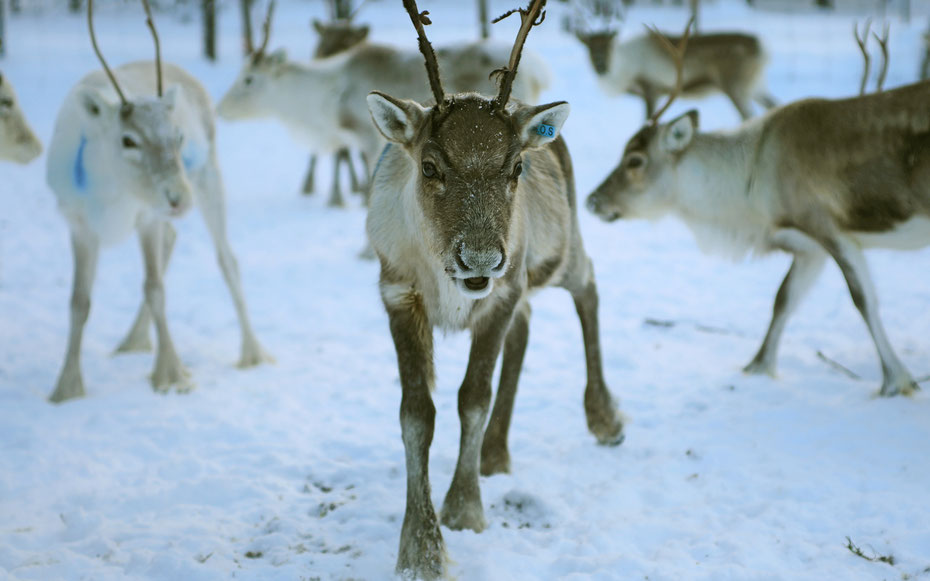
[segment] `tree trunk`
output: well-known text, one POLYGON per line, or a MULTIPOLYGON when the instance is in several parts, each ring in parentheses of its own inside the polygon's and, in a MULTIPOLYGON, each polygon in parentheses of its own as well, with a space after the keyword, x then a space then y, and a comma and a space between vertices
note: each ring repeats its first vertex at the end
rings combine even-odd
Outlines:
POLYGON ((481 38, 487 40, 490 36, 490 23, 488 13, 488 0, 478 0, 479 21, 481 38))
POLYGON ((11 13, 20 13, 22 9, 22 0, 10 0, 10 9, 11 13))
POLYGON ((204 56, 211 61, 216 61, 217 56, 216 47, 216 7, 215 0, 202 0, 204 35, 203 39, 204 43, 204 56))
POLYGON ((5 9, 5 0, 0 0, 0 57, 4 56, 6 51, 5 47, 6 41, 5 24, 6 18, 5 9))
POLYGON ((351 0, 332 0, 333 11, 335 19, 349 19, 352 14, 351 0))
POLYGON ((82 0, 69 0, 69 8, 71 12, 77 13, 82 11, 82 4, 83 4, 82 0))
POLYGON ((247 56, 251 53, 253 45, 252 40, 251 5, 253 0, 240 0, 240 11, 242 22, 242 38, 243 54, 247 56))

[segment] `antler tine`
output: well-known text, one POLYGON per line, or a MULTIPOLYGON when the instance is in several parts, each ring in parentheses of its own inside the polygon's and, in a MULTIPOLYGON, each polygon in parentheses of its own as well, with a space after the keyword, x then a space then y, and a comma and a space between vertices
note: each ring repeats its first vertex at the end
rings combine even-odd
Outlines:
POLYGON ((684 58, 694 19, 693 15, 687 22, 684 33, 677 47, 664 35, 658 31, 655 27, 646 27, 650 34, 659 40, 670 54, 674 60, 676 71, 676 84, 665 103, 649 118, 648 123, 653 125, 657 124, 661 116, 670 106, 682 91, 683 85, 683 72, 684 58))
POLYGON ((246 53, 247 56, 254 54, 254 45, 252 36, 251 15, 251 10, 252 0, 243 0, 241 3, 241 15, 243 20, 244 28, 243 34, 246 53))
POLYGON ((128 115, 132 108, 131 104, 127 100, 118 83, 115 76, 106 62, 97 44, 96 37, 93 25, 93 0, 88 0, 87 5, 88 26, 92 45, 95 52, 102 65, 105 72, 109 78, 121 101, 121 110, 124 115, 128 115))
POLYGON ((148 0, 141 0, 147 17, 147 24, 153 37, 155 48, 156 71, 157 89, 157 94, 159 97, 163 97, 163 79, 161 61, 160 44, 158 35, 154 23, 149 2, 148 0))
POLYGON ((879 44, 882 54, 882 64, 877 82, 876 92, 881 92, 886 77, 888 65, 888 49, 887 45, 890 31, 890 26, 887 22, 883 28, 882 36, 880 37, 873 31, 873 36, 879 44))
POLYGON ((262 41, 258 49, 253 54, 253 58, 263 55, 270 39, 270 31, 273 12, 275 4, 275 0, 270 0, 263 25, 263 36, 262 41))
POLYGON ((531 28, 542 23, 545 19, 546 13, 543 9, 547 0, 531 0, 527 8, 511 10, 491 22, 497 23, 514 13, 519 13, 521 18, 521 25, 516 37, 507 68, 493 71, 492 75, 501 74, 499 95, 494 99, 494 108, 500 111, 504 110, 511 94, 512 86, 522 54, 523 48, 528 34, 531 28))
POLYGON ((419 50, 423 54, 430 85, 436 104, 440 111, 445 108, 445 96, 440 77, 438 62, 432 46, 425 33, 424 26, 431 24, 427 11, 419 12, 415 0, 403 0, 403 4, 410 17, 418 36, 419 50))
POLYGON ((866 45, 871 25, 871 18, 866 20, 862 36, 860 36, 857 22, 854 22, 853 30, 855 39, 863 56, 864 62, 863 74, 861 80, 859 94, 860 96, 865 94, 870 67, 870 56, 867 50, 866 45))

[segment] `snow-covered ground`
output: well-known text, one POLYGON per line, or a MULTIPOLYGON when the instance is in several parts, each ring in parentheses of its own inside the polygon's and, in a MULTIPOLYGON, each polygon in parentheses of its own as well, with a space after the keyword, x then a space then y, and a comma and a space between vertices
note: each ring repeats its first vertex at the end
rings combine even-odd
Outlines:
MULTIPOLYGON (((238 327, 205 227, 196 211, 178 221, 179 239, 167 279, 168 316, 178 350, 198 386, 191 394, 155 395, 148 385, 151 354, 111 356, 141 300, 142 263, 134 240, 103 251, 82 353, 88 397, 57 406, 47 403, 65 353, 71 273, 68 233, 44 180, 44 156, 28 167, 0 165, 0 579, 391 579, 405 503, 404 459, 398 419, 400 392, 394 352, 376 286, 378 266, 358 259, 365 211, 326 209, 324 196, 297 195, 307 159, 275 121, 220 123, 218 140, 229 197, 229 227, 257 334, 278 363, 237 371, 238 327)), ((678 222, 602 224, 584 211, 580 223, 598 274, 606 376, 630 421, 622 447, 599 448, 585 428, 582 406, 584 367, 579 326, 568 294, 554 290, 538 294, 511 435, 513 474, 481 479, 488 529, 480 534, 443 530, 454 579, 783 580, 930 579, 930 397, 875 399, 881 375, 871 340, 836 267, 831 265, 786 330, 777 379, 746 377, 739 372, 761 342, 774 294, 790 261, 779 255, 740 264, 703 256, 678 222), (894 563, 868 562, 846 549, 847 536, 868 555, 894 555, 894 563), (864 377, 852 380, 817 358, 819 350, 864 377)), ((852 15, 755 13, 733 0, 722 1, 702 13, 706 30, 734 27, 758 32, 770 49, 770 89, 782 102, 809 95, 842 96, 856 92, 862 63, 851 36, 852 15)), ((643 116, 636 98, 607 99, 599 92, 580 43, 558 29, 564 4, 553 3, 548 21, 530 34, 528 46, 544 55, 556 74, 544 100, 567 99, 574 108, 563 132, 573 153, 580 196, 585 195, 608 173, 643 116)), ((79 77, 97 66, 80 16, 28 12, 9 21, 9 56, 0 63, 46 146, 61 99, 79 77)), ((930 251, 869 253, 889 337, 916 377, 930 374, 930 251)), ((466 334, 437 337, 437 424, 430 469, 437 507, 450 481, 458 450, 456 395, 469 348, 466 334)), ((199 58, 199 23, 166 14, 157 15, 166 58, 191 70, 217 99, 236 75, 239 61, 235 2, 221 12, 221 60, 214 66, 199 58)), ((101 44, 113 64, 151 56, 151 44, 137 6, 103 4, 96 22, 101 44)), ((271 44, 304 59, 314 42, 307 21, 325 15, 322 3, 280 1, 271 44)), ((908 25, 892 18, 890 87, 915 80, 924 14, 908 25)), ((435 21, 428 34, 438 43, 476 35, 472 2, 422 2, 435 21)), ((399 2, 368 2, 360 18, 372 24, 374 39, 414 46, 414 35, 399 2)), ((675 103, 671 114, 698 105, 705 128, 733 127, 738 117, 724 98, 675 103)), ((637 31, 640 20, 679 30, 687 16, 680 8, 634 9, 624 31, 637 31)), ((510 39, 515 22, 495 26, 495 36, 510 39)), ((495 13, 513 6, 494 0, 495 13)))

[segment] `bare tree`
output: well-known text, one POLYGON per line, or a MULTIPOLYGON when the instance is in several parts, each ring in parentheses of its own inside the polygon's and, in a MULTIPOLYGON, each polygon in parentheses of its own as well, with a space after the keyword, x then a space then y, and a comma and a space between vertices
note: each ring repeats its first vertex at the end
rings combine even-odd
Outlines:
POLYGON ((5 25, 6 16, 5 11, 5 0, 0 0, 0 57, 5 56, 5 44, 6 40, 5 25))
POLYGON ((486 39, 490 37, 490 23, 488 13, 488 0, 478 0, 479 23, 481 38, 486 39))
POLYGON ((211 61, 216 61, 217 57, 217 53, 216 46, 217 42, 216 27, 216 4, 215 0, 202 0, 204 35, 203 39, 204 43, 204 56, 211 61))

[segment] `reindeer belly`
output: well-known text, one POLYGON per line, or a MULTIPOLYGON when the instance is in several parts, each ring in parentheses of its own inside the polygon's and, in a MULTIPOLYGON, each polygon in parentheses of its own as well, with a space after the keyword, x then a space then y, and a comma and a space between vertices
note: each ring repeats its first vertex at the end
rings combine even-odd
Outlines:
POLYGON ((912 250, 921 248, 930 244, 930 218, 921 216, 911 218, 896 225, 891 229, 883 232, 857 232, 853 234, 863 247, 870 248, 881 248, 903 250, 912 250))

